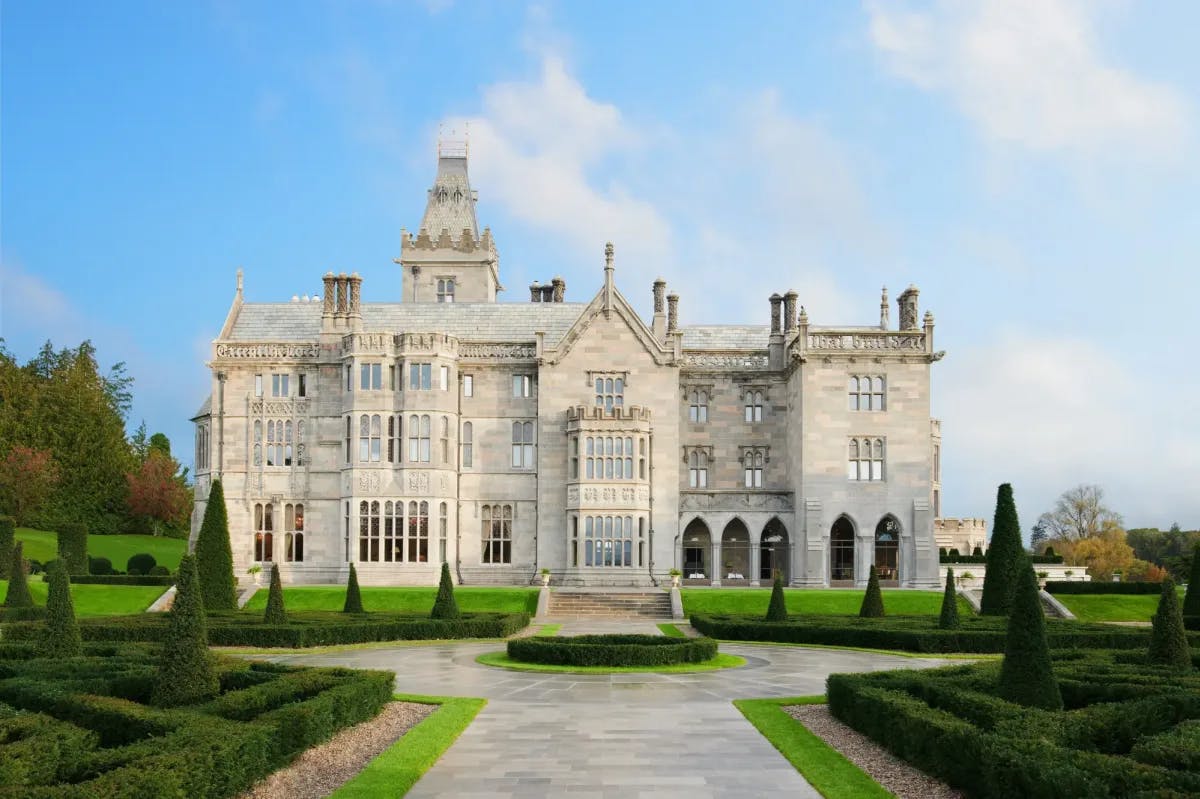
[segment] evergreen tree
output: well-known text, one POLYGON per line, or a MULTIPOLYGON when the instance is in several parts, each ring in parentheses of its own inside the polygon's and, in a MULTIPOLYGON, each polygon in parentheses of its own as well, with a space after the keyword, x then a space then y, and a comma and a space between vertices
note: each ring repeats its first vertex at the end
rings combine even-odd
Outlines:
POLYGON ((82 523, 69 521, 59 523, 57 537, 57 551, 59 560, 63 561, 70 575, 85 575, 89 573, 87 549, 88 539, 88 530, 82 523))
POLYGON ((1153 664, 1161 664, 1180 671, 1190 671, 1192 666, 1190 650, 1174 582, 1169 576, 1163 580, 1159 604, 1152 620, 1152 629, 1149 647, 1149 661, 1153 664))
POLYGON ((766 621, 771 622, 778 622, 787 621, 788 616, 784 591, 782 575, 778 572, 776 572, 773 584, 772 591, 766 617, 766 621))
POLYGON ((941 609, 939 623, 939 629, 956 629, 960 626, 960 622, 955 585, 955 576, 952 568, 947 570, 946 582, 941 609))
POLYGON ((15 519, 10 516, 0 516, 0 579, 7 579, 10 572, 13 548, 15 540, 15 519))
POLYGON ((980 612, 984 615, 1007 615, 1010 610, 1014 592, 1019 576, 1018 569, 1024 567, 1025 558, 1020 535, 1020 528, 1011 485, 1006 483, 999 486, 991 538, 986 557, 986 568, 980 612))
POLYGON ((205 611, 234 610, 238 607, 233 570, 227 514, 221 480, 214 479, 210 490, 201 527, 196 540, 194 552, 205 611))
POLYGON ((267 624, 285 624, 287 621, 284 603, 283 591, 278 566, 272 563, 268 600, 263 620, 267 624))
POLYGON ((39 643, 39 656, 50 658, 64 658, 80 655, 82 650, 80 631, 76 620, 70 589, 70 580, 66 566, 61 559, 57 559, 48 564, 49 588, 47 606, 47 627, 45 635, 39 643))
POLYGON ((859 616, 865 618, 872 618, 883 617, 885 613, 883 599, 875 566, 873 563, 870 567, 868 585, 860 609, 859 616))
POLYGON ((219 693, 219 682, 207 645, 206 621, 203 597, 198 577, 195 557, 187 554, 181 561, 178 573, 177 591, 168 619, 168 630, 163 643, 158 670, 151 698, 153 704, 166 707, 197 703, 213 698, 219 693))
MULTIPOLYGON (((1190 574, 1182 608, 1182 612, 1185 617, 1192 616, 1200 616, 1200 543, 1196 543, 1193 551, 1190 574)), ((0 540, 0 547, 2 547, 2 540, 0 540)), ((2 533, 0 533, 0 539, 2 539, 2 533)))
POLYGON ((28 583, 25 561, 23 557, 23 542, 17 540, 13 546, 10 564, 9 580, 4 606, 10 608, 18 608, 33 607, 33 602, 28 583))
POLYGON ((1015 590, 1011 603, 1004 658, 999 681, 999 696, 1011 702, 1026 706, 1055 710, 1062 710, 1063 702, 1052 668, 1044 630, 1044 614, 1039 595, 1036 576, 1028 559, 1023 557, 1017 569, 1015 590))
POLYGON ((435 601, 431 613, 431 618, 440 619, 458 619, 461 615, 454 596, 452 579, 448 563, 443 561, 442 565, 439 586, 435 601))
POLYGON ((347 613, 363 613, 364 609, 362 603, 355 566, 351 562, 349 570, 349 576, 344 605, 342 612, 347 613))

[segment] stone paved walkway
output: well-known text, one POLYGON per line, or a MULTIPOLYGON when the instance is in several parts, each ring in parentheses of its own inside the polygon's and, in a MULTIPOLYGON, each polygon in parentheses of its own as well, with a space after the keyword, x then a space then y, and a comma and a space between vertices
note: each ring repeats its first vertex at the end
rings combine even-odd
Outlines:
MULTIPOLYGON (((413 788, 409 797, 606 797, 689 797, 760 797, 776 793, 804 799, 820 796, 730 703, 737 698, 823 694, 826 675, 841 671, 866 671, 944 665, 944 661, 847 651, 723 644, 721 650, 747 658, 746 667, 705 673, 584 675, 513 672, 478 665, 475 656, 502 648, 500 643, 474 643, 353 650, 339 653, 283 655, 272 660, 301 664, 391 669, 397 673, 397 690, 405 693, 486 697, 490 702, 444 756, 413 788)), ((610 631, 657 632, 653 622, 564 621, 560 635, 610 631)))

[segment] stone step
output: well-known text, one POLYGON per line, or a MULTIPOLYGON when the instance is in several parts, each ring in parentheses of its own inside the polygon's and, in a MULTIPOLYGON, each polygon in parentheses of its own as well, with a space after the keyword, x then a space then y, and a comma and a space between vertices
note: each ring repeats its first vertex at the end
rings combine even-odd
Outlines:
POLYGON ((603 591, 581 591, 557 590, 550 593, 548 615, 593 618, 671 618, 671 607, 669 595, 660 591, 622 593, 603 591))

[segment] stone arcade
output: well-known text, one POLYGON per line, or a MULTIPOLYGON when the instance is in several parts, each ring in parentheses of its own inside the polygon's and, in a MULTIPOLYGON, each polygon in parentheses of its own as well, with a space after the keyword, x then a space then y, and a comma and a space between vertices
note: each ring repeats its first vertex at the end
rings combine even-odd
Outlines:
POLYGON ((930 368, 944 354, 934 349, 932 313, 920 317, 915 286, 898 297, 899 328, 891 328, 885 289, 876 324, 844 327, 815 326, 794 291, 769 296, 769 325, 684 325, 679 297, 655 280, 652 319, 643 320, 615 284, 613 245, 606 246, 602 286, 587 302, 566 302, 563 279, 530 286, 529 302, 500 302, 499 258, 491 231, 478 228, 465 151, 442 148, 420 231, 402 234, 400 302, 366 303, 359 275, 325 273, 323 296, 273 303, 246 303, 240 273, 235 298, 211 353, 211 395, 196 416, 196 534, 213 477, 224 479, 237 574, 260 562, 277 561, 286 583, 341 583, 353 561, 363 584, 434 584, 444 559, 464 584, 526 584, 547 567, 559 585, 648 585, 665 583, 670 568, 682 569, 685 584, 766 585, 777 569, 792 586, 865 585, 869 565, 900 586, 936 587, 939 578, 934 523, 939 504, 940 425, 930 418, 930 368))

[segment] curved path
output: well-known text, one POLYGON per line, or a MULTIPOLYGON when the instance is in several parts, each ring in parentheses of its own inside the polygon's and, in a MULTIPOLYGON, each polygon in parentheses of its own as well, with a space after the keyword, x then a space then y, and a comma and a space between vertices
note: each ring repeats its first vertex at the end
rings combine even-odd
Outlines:
MULTIPOLYGON (((944 665, 946 661, 861 652, 758 645, 721 644, 721 650, 747 658, 746 667, 690 674, 625 674, 597 675, 514 672, 476 664, 478 654, 504 649, 499 642, 392 647, 331 653, 272 656, 276 662, 395 670, 397 691, 419 694, 486 697, 489 703, 458 740, 411 790, 409 797, 657 797, 761 797, 779 791, 798 798, 820 796, 730 703, 734 699, 822 694, 828 674, 944 665)), ((585 632, 567 624, 561 634, 585 632)))

